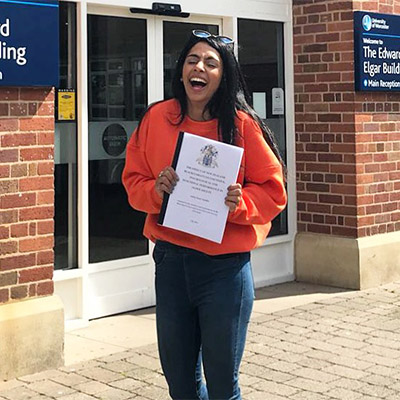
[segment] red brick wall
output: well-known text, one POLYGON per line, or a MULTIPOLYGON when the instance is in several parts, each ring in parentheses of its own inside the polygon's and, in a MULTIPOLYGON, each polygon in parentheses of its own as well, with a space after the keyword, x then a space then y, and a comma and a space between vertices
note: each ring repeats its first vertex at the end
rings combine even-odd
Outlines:
POLYGON ((0 88, 0 303, 32 297, 53 294, 53 277, 54 188, 53 179, 54 167, 54 92, 48 89, 20 88, 0 88))
POLYGON ((400 142, 399 95, 354 93, 353 11, 367 6, 370 11, 388 12, 397 10, 400 2, 391 0, 372 1, 306 0, 294 0, 294 45, 297 165, 298 205, 298 230, 302 231, 352 237, 357 237, 400 230, 400 142), (381 7, 371 8, 372 3, 381 7))

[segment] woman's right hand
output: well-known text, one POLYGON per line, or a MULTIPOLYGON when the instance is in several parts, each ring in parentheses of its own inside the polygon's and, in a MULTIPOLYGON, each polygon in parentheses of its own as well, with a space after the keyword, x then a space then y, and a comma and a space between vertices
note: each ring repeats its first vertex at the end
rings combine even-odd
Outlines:
POLYGON ((162 200, 165 192, 169 194, 171 194, 179 178, 175 171, 172 167, 168 166, 167 166, 160 172, 156 180, 155 185, 155 190, 162 200))

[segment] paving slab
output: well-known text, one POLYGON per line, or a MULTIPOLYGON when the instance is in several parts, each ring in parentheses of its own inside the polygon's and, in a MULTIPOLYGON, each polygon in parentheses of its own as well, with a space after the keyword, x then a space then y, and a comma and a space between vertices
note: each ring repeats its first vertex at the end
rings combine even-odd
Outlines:
MULTIPOLYGON (((296 283, 268 288, 258 292, 261 302, 251 320, 247 344, 242 366, 241 384, 244 400, 400 400, 400 283, 357 292, 345 292, 332 288, 324 290, 317 286, 313 294, 312 285, 297 284, 297 292, 300 300, 296 302, 296 283)), ((0 383, 0 400, 132 400, 165 400, 169 398, 166 384, 161 371, 154 337, 138 347, 132 337, 125 343, 126 331, 118 338, 118 332, 120 325, 126 329, 139 318, 143 331, 154 328, 154 319, 150 312, 142 310, 138 316, 133 313, 103 321, 106 334, 100 337, 102 320, 97 320, 92 329, 68 333, 80 339, 89 340, 93 346, 93 358, 82 360, 58 369, 43 372, 0 383), (101 350, 102 345, 112 346, 108 355, 101 350), (94 343, 101 348, 97 354, 94 343)))

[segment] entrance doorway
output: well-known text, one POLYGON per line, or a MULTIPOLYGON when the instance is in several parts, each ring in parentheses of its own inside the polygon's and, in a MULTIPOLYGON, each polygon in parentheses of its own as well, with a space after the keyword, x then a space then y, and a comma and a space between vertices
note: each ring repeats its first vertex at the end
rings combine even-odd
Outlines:
POLYGON ((112 15, 94 10, 88 17, 88 143, 89 203, 88 207, 89 221, 88 300, 90 304, 88 311, 89 319, 154 305, 154 266, 150 255, 151 245, 142 234, 145 215, 130 208, 121 180, 121 174, 124 166, 126 145, 151 99, 158 100, 171 97, 170 86, 176 61, 183 44, 194 29, 204 29, 218 35, 220 27, 219 21, 171 20, 154 17, 139 18, 132 15, 112 15), (162 71, 162 92, 152 93, 150 72, 155 66, 150 64, 155 61, 162 69, 157 69, 158 74, 162 71))
MULTIPOLYGON (((201 5, 203 11, 187 19, 131 13, 128 8, 82 2, 76 3, 61 1, 60 6, 60 86, 58 95, 76 95, 76 118, 57 122, 55 136, 56 191, 55 210, 55 293, 63 299, 67 330, 82 326, 91 319, 155 305, 154 264, 151 257, 152 245, 142 234, 145 215, 130 208, 121 180, 121 174, 124 166, 126 146, 146 107, 153 102, 171 97, 171 83, 177 57, 187 38, 194 28, 232 37, 238 45, 238 57, 258 113, 276 134, 281 152, 287 162, 288 170, 294 170, 294 136, 293 121, 286 115, 293 115, 293 80, 285 65, 291 65, 291 20, 289 15, 279 21, 271 21, 240 18, 241 11, 233 5, 232 10, 238 18, 205 16, 207 6, 201 5), (279 104, 273 94, 279 94, 279 104)), ((296 216, 294 193, 295 181, 288 173, 289 208, 287 213, 283 213, 274 222, 273 230, 263 246, 252 252, 254 278, 256 287, 293 280, 293 250, 296 216)), ((254 11, 253 16, 261 15, 254 11)))

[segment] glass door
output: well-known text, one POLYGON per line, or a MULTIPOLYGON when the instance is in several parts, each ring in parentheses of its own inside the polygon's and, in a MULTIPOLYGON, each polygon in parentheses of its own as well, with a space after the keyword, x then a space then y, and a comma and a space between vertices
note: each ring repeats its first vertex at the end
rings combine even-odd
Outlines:
POLYGON ((126 145, 139 120, 147 104, 147 57, 146 20, 94 15, 88 15, 88 81, 89 103, 89 263, 95 263, 121 259, 148 254, 148 243, 142 234, 144 219, 144 214, 134 210, 129 206, 121 179, 121 174, 124 166, 126 145))
POLYGON ((154 305, 154 266, 150 256, 151 244, 142 236, 145 214, 131 209, 120 176, 124 167, 126 146, 150 98, 152 101, 171 97, 170 84, 176 60, 183 45, 193 29, 205 29, 217 34, 219 30, 218 24, 200 23, 193 21, 182 22, 161 17, 120 14, 111 9, 109 14, 103 9, 98 12, 89 13, 87 22, 88 38, 88 170, 89 260, 86 299, 89 319, 154 305))
MULTIPOLYGON (((232 37, 246 48, 255 42, 250 39, 261 32, 264 42, 257 41, 251 52, 239 51, 239 59, 248 77, 251 90, 257 96, 267 93, 262 103, 267 124, 274 124, 283 154, 285 154, 285 133, 282 122, 286 116, 285 111, 273 106, 272 89, 284 89, 282 49, 283 44, 270 45, 282 40, 281 27, 270 23, 260 24, 239 19, 239 25, 233 18, 191 16, 187 19, 131 13, 129 8, 82 3, 62 2, 60 17, 60 68, 62 96, 67 95, 70 100, 64 110, 74 110, 71 98, 76 95, 76 115, 57 119, 55 139, 55 184, 56 188, 55 243, 55 292, 64 300, 65 316, 71 326, 79 326, 91 319, 154 305, 154 266, 151 256, 152 245, 142 234, 145 215, 130 208, 121 180, 121 174, 124 166, 126 145, 134 130, 142 113, 149 103, 171 97, 171 80, 180 50, 193 29, 203 29, 215 34, 223 34, 232 37), (269 82, 269 71, 274 71, 274 82, 272 88, 250 80, 253 75, 269 82), (265 53, 270 53, 274 56, 265 57, 265 53)), ((264 259, 258 256, 260 262, 254 262, 256 282, 268 282, 276 276, 282 277, 281 262, 271 263, 278 266, 266 272, 264 259)), ((268 251, 268 258, 282 259, 281 247, 272 245, 259 251, 258 255, 268 251)), ((284 217, 275 224, 280 239, 287 230, 284 217)), ((291 262, 287 273, 292 274, 291 262)))
POLYGON ((89 226, 88 255, 89 261, 87 286, 88 318, 94 318, 149 306, 154 304, 153 274, 148 241, 142 234, 145 214, 132 209, 129 205, 121 177, 125 162, 126 146, 142 114, 147 106, 148 59, 147 22, 146 18, 137 18, 109 15, 88 15, 87 25, 88 33, 88 165, 88 203, 89 226))

